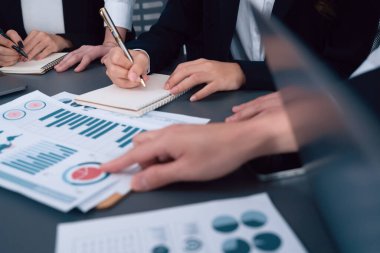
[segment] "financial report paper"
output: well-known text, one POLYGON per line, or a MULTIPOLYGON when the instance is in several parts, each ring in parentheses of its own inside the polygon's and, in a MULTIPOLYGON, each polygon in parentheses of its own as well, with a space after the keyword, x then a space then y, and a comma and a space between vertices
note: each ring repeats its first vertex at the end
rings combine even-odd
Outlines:
POLYGON ((230 253, 271 252, 283 252, 302 253, 307 251, 272 203, 267 194, 263 193, 246 197, 208 202, 141 213, 92 220, 80 222, 58 224, 56 242, 56 253, 85 253, 89 252, 106 253, 126 252, 131 253, 160 253, 165 252, 186 253, 190 252, 203 253, 217 252, 230 253))
POLYGON ((99 165, 122 154, 132 147, 132 140, 135 135, 153 129, 161 128, 161 125, 136 120, 132 123, 125 119, 105 115, 72 107, 37 91, 21 97, 0 107, 0 186, 18 192, 45 204, 65 212, 79 206, 82 211, 87 211, 97 203, 94 198, 98 201, 98 197, 106 197, 111 195, 116 191, 128 192, 131 174, 127 172, 120 174, 110 175, 99 170, 99 165))

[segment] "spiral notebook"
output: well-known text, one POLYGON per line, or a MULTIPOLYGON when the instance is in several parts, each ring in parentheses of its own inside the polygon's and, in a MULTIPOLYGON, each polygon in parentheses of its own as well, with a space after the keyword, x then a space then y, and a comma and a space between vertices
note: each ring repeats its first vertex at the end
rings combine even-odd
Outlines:
POLYGON ((154 74, 149 76, 149 79, 145 87, 140 86, 132 89, 126 89, 120 88, 114 84, 103 88, 86 93, 77 97, 76 98, 77 103, 88 106, 92 106, 100 109, 122 113, 134 116, 141 116, 146 113, 156 109, 170 102, 185 92, 173 96, 169 91, 164 89, 164 86, 169 76, 160 74, 154 74))
POLYGON ((8 67, 4 67, 0 68, 0 71, 4 73, 17 74, 43 74, 49 71, 50 70, 62 60, 67 53, 54 53, 49 56, 41 60, 33 60, 25 62, 19 62, 12 66, 8 67))

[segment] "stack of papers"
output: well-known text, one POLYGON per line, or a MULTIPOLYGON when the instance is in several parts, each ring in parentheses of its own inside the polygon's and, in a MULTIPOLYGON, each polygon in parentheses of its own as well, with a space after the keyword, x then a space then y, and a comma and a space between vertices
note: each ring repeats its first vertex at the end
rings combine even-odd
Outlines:
POLYGON ((110 175, 99 170, 100 165, 128 151, 132 146, 132 138, 136 135, 145 131, 161 128, 174 123, 186 123, 205 124, 209 120, 192 117, 155 112, 142 118, 133 118, 118 114, 101 111, 90 107, 80 106, 71 99, 77 95, 67 93, 59 94, 53 99, 37 91, 0 106, 0 186, 15 191, 59 210, 66 212, 76 207, 85 212, 91 209, 115 194, 125 195, 130 189, 131 176, 139 169, 137 165, 127 168, 124 173, 110 175))
POLYGON ((267 194, 259 194, 247 197, 190 205, 136 214, 113 217, 81 222, 65 223, 58 226, 56 249, 56 253, 83 253, 87 252, 108 253, 126 252, 133 253, 169 252, 183 253, 194 252, 200 253, 221 252, 231 253, 266 252, 302 253, 307 251, 273 205, 267 194))

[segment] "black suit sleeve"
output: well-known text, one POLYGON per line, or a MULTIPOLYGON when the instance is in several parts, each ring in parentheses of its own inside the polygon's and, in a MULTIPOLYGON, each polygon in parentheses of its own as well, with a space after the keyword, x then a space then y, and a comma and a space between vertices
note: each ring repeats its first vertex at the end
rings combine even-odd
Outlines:
POLYGON ((374 40, 380 16, 379 15, 379 0, 368 0, 359 2, 355 0, 339 0, 337 6, 336 20, 332 24, 332 28, 330 36, 326 38, 326 43, 321 53, 322 59, 334 69, 339 74, 344 78, 348 78, 357 67, 365 60, 369 53, 374 40))
POLYGON ((157 23, 151 27, 150 31, 141 35, 138 40, 127 43, 127 47, 133 49, 144 49, 149 55, 151 60, 150 67, 152 72, 158 72, 175 60, 183 45, 201 32, 202 12, 202 1, 198 0, 170 0, 157 23))
POLYGON ((272 76, 266 62, 239 61, 234 61, 239 64, 242 70, 245 75, 246 81, 244 85, 243 85, 241 89, 266 90, 271 91, 272 91, 276 90, 272 76))

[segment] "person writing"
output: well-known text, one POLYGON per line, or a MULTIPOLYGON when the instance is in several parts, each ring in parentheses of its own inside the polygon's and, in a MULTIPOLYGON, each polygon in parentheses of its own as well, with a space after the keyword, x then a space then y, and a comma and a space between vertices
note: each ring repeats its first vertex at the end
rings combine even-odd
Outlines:
MULTIPOLYGON (((100 43, 102 39, 102 33, 103 29, 101 20, 97 14, 97 10, 104 5, 103 0, 95 0, 90 2, 69 0, 64 1, 60 0, 5 0, 1 3, 8 8, 0 8, 0 23, 3 29, 11 37, 14 42, 19 44, 28 55, 28 60, 34 59, 39 60, 55 52, 59 52, 68 49, 74 49, 84 44, 93 43, 100 43)), ((0 61, 2 65, 7 66, 14 64, 22 58, 17 58, 15 53, 10 52, 4 40, 2 39, 0 51, 8 52, 0 55, 0 61)))
MULTIPOLYGON (((85 45, 76 50, 73 51, 66 56, 59 64, 54 67, 57 72, 63 72, 67 70, 74 65, 78 64, 73 71, 80 72, 86 69, 91 62, 104 56, 113 48, 118 45, 112 35, 108 29, 106 29, 103 43, 100 45, 85 45)), ((119 33, 124 41, 128 41, 134 38, 134 33, 132 33, 132 24, 133 8, 136 0, 104 0, 105 4, 105 8, 107 9, 115 24, 119 33)))
POLYGON ((116 85, 125 88, 132 88, 139 85, 137 77, 148 72, 158 72, 164 68, 176 58, 182 46, 186 45, 188 62, 178 65, 166 83, 166 89, 170 90, 175 95, 200 84, 207 84, 192 96, 190 100, 195 101, 202 99, 217 91, 251 88, 258 90, 274 90, 272 79, 265 62, 263 49, 253 16, 248 7, 251 2, 255 2, 267 16, 275 16, 281 20, 324 60, 342 76, 346 78, 364 59, 371 47, 372 39, 371 32, 376 29, 378 20, 371 0, 358 6, 355 1, 323 0, 304 1, 298 0, 293 1, 269 0, 245 1, 226 1, 179 0, 169 1, 157 24, 153 26, 149 32, 142 34, 137 40, 127 44, 127 48, 138 49, 130 51, 135 60, 135 64, 131 65, 123 54, 122 50, 115 48, 102 60, 107 68, 107 74, 116 85), (352 28, 357 32, 356 36, 352 36, 352 28), (355 19, 359 15, 364 18, 355 19))
MULTIPOLYGON (((11 48, 11 42, 3 37, 0 40, 0 66, 10 66, 22 60, 42 59, 53 53, 65 50, 74 50, 83 45, 99 45, 109 37, 104 38, 104 28, 103 23, 98 13, 100 8, 106 5, 117 14, 122 4, 117 0, 106 0, 106 3, 102 0, 85 1, 63 0, 6 0, 3 4, 8 7, 0 10, 0 24, 8 36, 28 55, 28 59, 21 57, 16 51, 11 48), (14 13, 8 13, 10 9, 14 13)), ((127 0, 132 3, 123 9, 123 14, 127 14, 125 10, 132 10, 134 1, 127 0)), ((131 15, 127 15, 121 18, 121 22, 127 23, 131 19, 131 15)), ((83 68, 84 64, 88 59, 87 57, 79 68, 83 68)), ((125 37, 126 32, 121 31, 125 37)))

